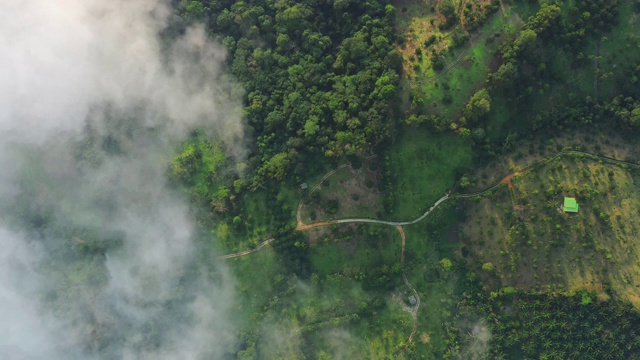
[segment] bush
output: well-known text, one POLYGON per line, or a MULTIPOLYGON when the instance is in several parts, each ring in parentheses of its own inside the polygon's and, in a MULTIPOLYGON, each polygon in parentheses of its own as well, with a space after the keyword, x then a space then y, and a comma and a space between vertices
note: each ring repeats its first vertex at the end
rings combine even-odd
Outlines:
POLYGON ((452 265, 453 265, 451 260, 447 258, 442 258, 439 263, 443 270, 447 271, 451 269, 452 265))
POLYGON ((325 208, 326 213, 331 215, 336 214, 339 208, 339 201, 336 199, 329 199, 331 200, 327 200, 325 208))

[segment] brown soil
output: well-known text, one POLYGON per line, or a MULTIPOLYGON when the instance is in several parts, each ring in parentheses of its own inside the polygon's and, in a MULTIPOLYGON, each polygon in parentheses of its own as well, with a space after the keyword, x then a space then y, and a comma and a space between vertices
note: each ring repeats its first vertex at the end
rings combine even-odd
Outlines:
POLYGON ((514 188, 512 181, 513 176, 514 177, 523 174, 520 172, 515 172, 515 173, 508 175, 500 181, 500 184, 508 184, 508 186, 512 191, 514 188))

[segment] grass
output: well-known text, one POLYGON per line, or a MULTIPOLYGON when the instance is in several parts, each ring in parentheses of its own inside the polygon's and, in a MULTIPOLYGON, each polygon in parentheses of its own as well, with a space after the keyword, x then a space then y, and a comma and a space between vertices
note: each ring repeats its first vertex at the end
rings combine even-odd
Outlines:
MULTIPOLYGON (((621 1, 618 24, 611 31, 588 41, 581 50, 581 54, 585 59, 579 67, 573 64, 576 56, 554 46, 544 48, 545 76, 531 88, 531 94, 525 96, 528 101, 516 110, 521 116, 513 118, 508 115, 514 113, 513 106, 499 101, 494 101, 489 117, 488 130, 498 130, 497 133, 489 131, 493 139, 505 136, 508 130, 522 130, 529 125, 533 115, 555 108, 562 109, 582 105, 587 98, 595 98, 596 94, 594 83, 598 76, 597 98, 600 103, 605 102, 620 94, 639 94, 638 87, 628 76, 630 69, 637 67, 640 54, 640 15, 633 11, 634 3, 621 1), (595 69, 596 43, 599 49, 599 57, 597 74, 595 69)), ((523 19, 531 14, 530 4, 519 2, 513 6, 523 19)), ((566 3, 562 8, 565 15, 569 7, 566 3)))
POLYGON ((401 286, 400 270, 400 255, 401 247, 399 235, 393 228, 377 225, 360 225, 354 230, 352 226, 341 226, 330 240, 312 242, 310 256, 315 280, 321 289, 314 301, 324 301, 323 315, 354 309, 360 313, 359 320, 344 326, 333 326, 309 335, 318 349, 324 349, 335 356, 338 352, 349 353, 357 359, 376 358, 383 354, 387 355, 396 352, 400 344, 406 341, 411 330, 411 318, 396 303, 392 302, 387 289, 401 286), (333 338, 336 333, 342 334, 340 339, 333 338), (370 287, 377 283, 383 287, 370 287), (336 343, 341 343, 341 348, 336 348, 336 343), (367 310, 363 310, 362 306, 366 306, 367 310))
POLYGON ((268 236, 270 229, 272 229, 274 224, 272 219, 268 216, 269 212, 267 198, 268 195, 263 191, 258 191, 249 193, 242 199, 243 205, 246 210, 247 218, 245 222, 249 240, 254 246, 262 239, 268 236))
POLYGON ((441 359, 448 348, 449 335, 446 324, 453 324, 456 304, 460 299, 461 293, 464 289, 461 276, 465 273, 455 266, 448 270, 444 270, 440 264, 440 259, 447 258, 455 263, 459 257, 458 252, 459 244, 455 238, 455 219, 454 202, 443 205, 424 221, 417 224, 405 227, 406 239, 406 262, 405 267, 408 279, 418 292, 421 299, 421 304, 418 314, 418 327, 416 337, 416 352, 426 355, 428 359, 441 359))
POLYGON ((621 89, 638 94, 638 84, 630 82, 630 79, 623 76, 623 72, 619 71, 620 67, 637 66, 640 55, 640 14, 634 11, 634 6, 633 2, 621 2, 620 6, 619 23, 612 31, 606 34, 599 43, 599 51, 600 59, 599 63, 600 73, 605 74, 612 73, 613 76, 606 80, 599 81, 599 90, 600 96, 604 99, 613 97, 619 94, 621 89))
POLYGON ((409 31, 412 40, 407 42, 403 49, 405 56, 405 68, 412 67, 406 72, 414 74, 413 66, 417 66, 419 70, 403 83, 405 102, 408 102, 407 89, 412 89, 423 101, 424 111, 444 116, 454 121, 459 115, 461 110, 474 92, 484 85, 491 65, 494 60, 494 53, 502 43, 516 34, 522 23, 516 13, 512 12, 510 6, 506 6, 496 13, 490 16, 480 30, 470 35, 471 44, 452 51, 445 50, 450 46, 450 32, 442 33, 429 23, 430 16, 435 18, 435 14, 430 15, 417 12, 408 26, 405 21, 399 30, 409 31), (423 50, 424 56, 413 65, 409 66, 409 58, 418 47, 422 48, 424 40, 432 34, 441 34, 443 40, 423 50), (432 67, 433 60, 429 49, 436 49, 440 57, 444 55, 445 69, 448 65, 453 64, 448 70, 435 71, 432 67))
POLYGON ((275 253, 271 247, 266 247, 259 251, 248 256, 225 260, 226 263, 235 277, 237 298, 239 300, 236 305, 237 312, 244 315, 244 325, 247 326, 252 322, 251 317, 254 317, 254 322, 256 315, 251 314, 261 314, 268 300, 270 295, 277 291, 284 279, 284 270, 275 253))
POLYGON ((598 291, 605 297, 608 288, 620 298, 631 302, 640 308, 640 289, 634 286, 640 279, 640 247, 636 242, 640 229, 640 192, 635 185, 640 179, 640 172, 636 169, 630 169, 585 157, 563 156, 513 181, 514 189, 511 195, 506 187, 499 190, 492 196, 469 204, 469 218, 465 226, 465 235, 475 257, 472 262, 487 282, 495 289, 505 286, 513 286, 526 290, 544 290, 549 285, 566 290, 584 289, 598 291), (571 216, 557 211, 563 196, 576 197, 580 206, 579 214, 571 216), (479 270, 480 266, 490 261, 495 267, 492 271, 479 270))
POLYGON ((414 129, 406 128, 401 132, 392 149, 391 156, 394 176, 396 180, 394 188, 395 210, 391 217, 400 220, 410 220, 416 218, 427 210, 453 186, 455 178, 460 171, 472 164, 472 152, 470 143, 464 139, 451 135, 434 135, 423 129, 414 129))
MULTIPOLYGON (((515 34, 520 25, 519 20, 514 14, 509 16, 504 12, 500 12, 490 18, 479 33, 472 38, 472 43, 470 47, 465 47, 466 53, 458 62, 437 79, 429 80, 429 75, 416 79, 414 86, 419 86, 425 97, 425 102, 430 112, 451 118, 456 118, 470 97, 481 87, 485 84, 491 63, 494 59, 493 53, 503 42, 515 34), (452 99, 448 105, 444 100, 447 95, 452 99), (501 35, 495 38, 496 33, 501 35)), ((448 64, 456 59, 448 59, 448 64)))
POLYGON ((388 271, 392 271, 395 267, 399 266, 401 249, 399 235, 392 227, 372 224, 370 225, 358 225, 355 232, 350 226, 342 226, 333 233, 331 238, 327 237, 325 241, 317 241, 311 247, 311 260, 313 269, 320 275, 324 276, 348 269, 349 273, 359 274, 367 271, 368 268, 386 266, 388 271))
POLYGON ((402 285, 400 273, 400 238, 395 229, 378 225, 363 225, 357 226, 343 225, 328 241, 308 242, 312 273, 308 279, 300 279, 286 271, 276 253, 269 246, 249 256, 227 260, 236 281, 237 303, 235 307, 241 316, 240 331, 248 342, 242 346, 250 353, 258 349, 266 358, 335 357, 349 356, 358 359, 379 358, 383 355, 396 354, 403 359, 401 350, 411 331, 412 325, 411 317, 390 297, 390 290, 402 285))

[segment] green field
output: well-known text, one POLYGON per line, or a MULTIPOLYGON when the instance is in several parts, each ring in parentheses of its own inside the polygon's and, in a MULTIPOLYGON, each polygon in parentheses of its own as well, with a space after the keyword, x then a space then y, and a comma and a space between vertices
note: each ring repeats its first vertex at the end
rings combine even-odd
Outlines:
POLYGON ((599 44, 599 71, 602 75, 598 85, 599 99, 609 99, 619 95, 621 91, 626 91, 631 93, 638 94, 638 79, 634 80, 621 74, 620 69, 635 68, 640 64, 640 18, 638 12, 634 12, 634 3, 630 2, 621 2, 618 24, 613 30, 600 39, 599 44))
POLYGON ((453 335, 452 328, 457 327, 466 328, 469 324, 456 324, 456 303, 460 300, 464 287, 464 272, 456 262, 458 257, 457 251, 459 244, 456 238, 451 236, 455 231, 455 214, 453 210, 453 203, 448 203, 431 214, 428 219, 423 222, 406 227, 406 262, 405 267, 409 281, 417 290, 421 300, 421 304, 418 314, 418 329, 416 337, 416 353, 425 355, 427 359, 441 359, 448 350, 453 335), (439 261, 445 258, 452 260, 454 264, 450 270, 443 269, 439 261))
POLYGON ((313 269, 320 275, 325 276, 341 271, 345 271, 356 276, 363 276, 368 268, 386 266, 384 273, 390 274, 399 272, 401 250, 399 237, 397 231, 388 226, 370 224, 372 225, 361 225, 354 226, 355 230, 349 226, 341 226, 332 231, 330 235, 320 238, 313 238, 311 245, 311 260, 313 269))
POLYGON ((447 59, 447 64, 452 64, 450 68, 441 74, 431 74, 425 73, 423 77, 417 77, 412 86, 419 86, 425 104, 429 112, 441 115, 456 120, 465 104, 474 93, 485 85, 485 81, 490 70, 491 63, 494 59, 493 53, 500 45, 514 36, 521 25, 521 20, 514 13, 500 11, 492 16, 479 32, 472 37, 471 44, 463 49, 454 59, 447 59), (445 100, 447 96, 449 101, 445 100))
POLYGON ((472 153, 470 143, 464 139, 453 135, 433 135, 423 129, 406 128, 400 133, 391 151, 392 171, 395 180, 393 196, 396 204, 394 212, 390 215, 393 219, 404 220, 410 220, 418 217, 427 210, 440 198, 453 187, 455 178, 472 164, 472 153))
POLYGON ((309 240, 308 245, 312 273, 308 278, 302 279, 285 271, 275 252, 268 247, 250 256, 229 260, 229 264, 238 278, 237 292, 241 300, 237 304, 237 311, 247 315, 243 327, 247 330, 247 354, 253 353, 257 347, 266 357, 289 358, 298 358, 304 354, 313 354, 320 358, 349 356, 360 359, 378 358, 386 354, 396 354, 402 359, 404 346, 411 331, 412 323, 411 318, 391 296, 389 291, 402 286, 400 260, 400 241, 398 233, 390 227, 360 225, 355 230, 348 226, 336 230, 333 237, 327 240, 309 240))

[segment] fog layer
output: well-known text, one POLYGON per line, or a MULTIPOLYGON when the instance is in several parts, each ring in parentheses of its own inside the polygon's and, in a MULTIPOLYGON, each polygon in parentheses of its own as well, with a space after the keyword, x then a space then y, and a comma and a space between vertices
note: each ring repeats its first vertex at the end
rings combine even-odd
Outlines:
POLYGON ((207 242, 199 238, 184 201, 167 187, 165 174, 173 152, 193 128, 201 128, 223 141, 229 154, 241 162, 243 154, 243 128, 233 83, 222 74, 223 50, 208 40, 202 28, 190 28, 170 43, 159 36, 171 19, 171 11, 161 2, 149 0, 63 0, 41 1, 2 1, 0 15, 0 228, 0 354, 9 359, 68 359, 72 358, 183 359, 220 357, 233 346, 233 282, 225 266, 206 251, 207 242))

